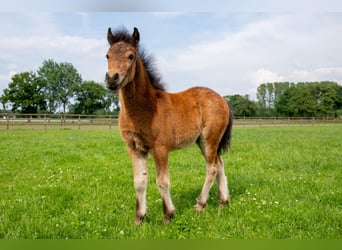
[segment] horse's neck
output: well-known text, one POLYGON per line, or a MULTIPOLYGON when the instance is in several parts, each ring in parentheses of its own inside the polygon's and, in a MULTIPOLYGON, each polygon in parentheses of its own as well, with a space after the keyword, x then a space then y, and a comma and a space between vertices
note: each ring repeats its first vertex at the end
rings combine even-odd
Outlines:
POLYGON ((120 90, 120 100, 121 104, 126 111, 130 113, 139 113, 139 110, 148 110, 153 111, 155 103, 153 102, 154 90, 151 84, 147 73, 144 68, 140 66, 141 67, 136 69, 136 73, 133 81, 127 84, 124 88, 120 90))

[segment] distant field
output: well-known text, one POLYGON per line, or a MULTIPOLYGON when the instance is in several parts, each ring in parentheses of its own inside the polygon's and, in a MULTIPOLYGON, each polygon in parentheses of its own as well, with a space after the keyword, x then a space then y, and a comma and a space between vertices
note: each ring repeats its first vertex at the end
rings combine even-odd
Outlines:
POLYGON ((171 153, 170 158, 171 192, 176 209, 176 215, 169 225, 162 226, 162 204, 155 182, 155 173, 151 159, 149 167, 148 206, 148 216, 142 225, 138 227, 134 226, 135 198, 131 165, 124 146, 117 130, 0 130, 0 238, 11 239, 96 239, 100 238, 123 239, 225 239, 229 238, 242 239, 342 239, 342 125, 333 126, 292 126, 244 128, 233 128, 233 140, 230 152, 223 155, 232 198, 232 205, 218 210, 217 188, 213 185, 207 207, 201 214, 195 214, 193 210, 196 198, 199 194, 205 177, 205 163, 198 149, 194 146, 171 153))

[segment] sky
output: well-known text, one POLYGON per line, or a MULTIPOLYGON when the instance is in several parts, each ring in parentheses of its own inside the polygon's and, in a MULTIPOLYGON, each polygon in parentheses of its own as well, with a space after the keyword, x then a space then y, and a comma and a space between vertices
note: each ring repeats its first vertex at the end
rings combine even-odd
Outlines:
MULTIPOLYGON (((168 5, 163 7, 145 7, 141 10, 127 6, 115 6, 106 11, 101 7, 87 5, 70 7, 61 5, 56 9, 52 2, 45 0, 41 7, 34 7, 39 1, 35 0, 27 12, 11 5, 3 6, 0 12, 0 96, 14 74, 29 71, 36 71, 42 64, 44 60, 51 59, 57 62, 71 62, 81 75, 83 80, 93 80, 103 84, 107 67, 105 55, 109 47, 106 37, 108 27, 116 28, 125 26, 131 33, 136 26, 140 33, 141 44, 149 54, 154 56, 156 66, 168 91, 175 92, 194 86, 204 86, 212 88, 222 95, 247 94, 255 100, 257 88, 261 83, 281 81, 297 82, 302 81, 322 81, 327 80, 342 83, 342 8, 333 9, 335 5, 324 8, 324 3, 309 11, 301 5, 298 9, 294 4, 288 8, 270 5, 270 7, 249 9, 244 0, 240 1, 242 6, 233 5, 233 9, 221 8, 219 4, 204 9, 200 3, 198 9, 185 6, 177 8, 168 5)), ((147 4, 151 0, 144 0, 147 4)))

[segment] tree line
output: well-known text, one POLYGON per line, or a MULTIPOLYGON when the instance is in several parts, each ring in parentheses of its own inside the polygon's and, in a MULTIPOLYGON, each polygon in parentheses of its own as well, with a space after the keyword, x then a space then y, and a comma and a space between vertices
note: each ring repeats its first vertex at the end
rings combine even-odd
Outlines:
MULTIPOLYGON (((25 72, 14 75, 11 80, 0 99, 5 112, 11 111, 17 113, 29 113, 33 114, 48 113, 97 114, 110 114, 118 112, 119 108, 118 96, 107 90, 103 84, 92 81, 83 81, 81 76, 71 63, 58 63, 51 59, 44 61, 36 72, 25 72)), ((323 81, 321 82, 301 82, 297 83, 289 82, 277 82, 260 84, 257 89, 257 100, 253 100, 247 95, 229 95, 224 97, 233 110, 235 116, 252 117, 272 117, 276 116, 297 117, 335 117, 342 116, 342 86, 335 82, 329 81, 323 81)))
POLYGON ((105 114, 112 113, 118 110, 118 97, 106 89, 103 84, 92 81, 83 81, 81 76, 71 63, 58 63, 50 59, 44 61, 36 72, 24 72, 14 75, 8 85, 8 88, 4 89, 3 94, 0 98, 4 111, 10 110, 16 113, 28 113, 32 114, 47 113, 63 113, 92 114, 105 114))
POLYGON ((277 116, 288 117, 335 117, 342 116, 342 86, 335 82, 329 81, 322 81, 320 82, 300 82, 296 83, 290 82, 284 82, 264 83, 258 86, 257 91, 257 101, 251 100, 248 95, 237 95, 225 96, 225 98, 233 109, 235 116, 256 117, 273 117, 277 116))

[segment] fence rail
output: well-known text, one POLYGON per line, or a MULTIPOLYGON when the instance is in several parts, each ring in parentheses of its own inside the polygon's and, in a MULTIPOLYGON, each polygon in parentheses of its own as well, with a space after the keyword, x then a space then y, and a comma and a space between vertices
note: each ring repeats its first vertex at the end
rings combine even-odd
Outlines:
POLYGON ((117 116, 111 115, 90 115, 68 114, 14 114, 16 115, 10 114, 12 115, 3 115, 3 116, 0 122, 0 129, 46 129, 44 130, 51 129, 110 129, 118 127, 118 120, 117 116))
POLYGON ((302 126, 327 125, 342 125, 342 118, 324 117, 269 117, 234 117, 234 126, 245 127, 279 126, 287 126, 296 125, 302 126))
MULTIPOLYGON (((51 129, 115 129, 118 127, 118 117, 115 115, 90 115, 68 114, 2 114, 2 119, 0 119, 0 130, 21 129, 42 129, 46 130, 51 129)), ((291 125, 310 126, 328 124, 342 125, 342 118, 326 118, 290 117, 234 117, 234 127, 254 127, 277 126, 293 126, 291 125)))

